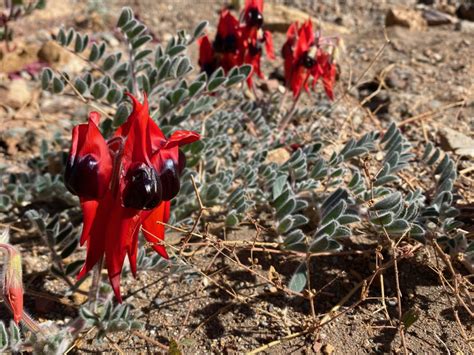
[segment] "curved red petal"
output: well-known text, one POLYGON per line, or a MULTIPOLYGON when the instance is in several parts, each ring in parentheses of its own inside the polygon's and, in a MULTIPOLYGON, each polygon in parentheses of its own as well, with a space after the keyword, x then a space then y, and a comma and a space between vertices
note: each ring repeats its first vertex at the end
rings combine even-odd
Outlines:
POLYGON ((238 19, 234 17, 235 16, 231 14, 229 10, 223 9, 220 15, 218 26, 217 29, 217 33, 224 38, 225 38, 231 35, 238 37, 238 31, 239 23, 238 19))
POLYGON ((207 35, 205 35, 198 40, 199 48, 199 64, 201 68, 206 65, 211 64, 214 60, 214 50, 212 45, 207 35))
POLYGON ((170 201, 164 201, 157 207, 153 210, 151 214, 147 217, 143 223, 143 228, 142 229, 145 237, 148 242, 152 243, 153 249, 157 252, 163 257, 167 259, 169 258, 165 246, 159 241, 163 241, 165 237, 165 226, 157 222, 159 221, 165 223, 167 223, 169 219, 170 207, 170 201))
POLYGON ((267 56, 271 59, 275 59, 274 47, 273 43, 273 39, 271 34, 269 31, 265 31, 264 33, 265 47, 267 56))
POLYGON ((200 139, 200 135, 198 133, 191 131, 183 130, 180 130, 173 132, 171 136, 169 137, 167 142, 164 146, 163 149, 168 149, 177 146, 181 146, 192 143, 200 139))
POLYGON ((83 212, 83 225, 82 232, 80 240, 80 245, 83 245, 89 238, 91 230, 95 220, 96 220, 96 216, 97 210, 99 206, 99 200, 90 200, 80 199, 82 212, 83 212))

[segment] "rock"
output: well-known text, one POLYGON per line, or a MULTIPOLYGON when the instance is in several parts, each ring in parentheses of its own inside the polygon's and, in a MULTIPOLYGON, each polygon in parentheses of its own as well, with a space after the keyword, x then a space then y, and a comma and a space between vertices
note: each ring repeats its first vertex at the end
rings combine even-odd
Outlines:
POLYGON ((456 15, 461 19, 470 21, 474 21, 474 3, 470 3, 472 4, 461 4, 458 8, 456 12, 456 15))
POLYGON ((290 154, 285 148, 278 148, 268 152, 266 162, 269 163, 273 162, 279 165, 283 164, 287 161, 288 161, 291 155, 290 154))
POLYGON ((467 156, 473 158, 474 158, 474 140, 468 136, 462 133, 447 127, 443 127, 439 133, 442 146, 444 150, 449 150, 454 152, 459 155, 467 156))
POLYGON ((3 51, 3 47, 0 47, 0 72, 8 73, 17 72, 21 71, 24 67, 30 64, 38 61, 37 55, 38 49, 41 47, 37 44, 32 44, 18 43, 13 51, 9 52, 7 51, 3 51))
POLYGON ((418 31, 427 29, 427 21, 423 17, 421 13, 415 10, 403 7, 396 7, 389 9, 385 19, 385 24, 387 27, 394 26, 400 26, 409 28, 411 30, 416 30, 418 31))
POLYGON ((321 353, 325 355, 330 355, 334 354, 335 350, 334 346, 330 344, 325 344, 321 349, 321 353))
POLYGON ((51 65, 55 64, 60 62, 62 54, 64 50, 63 49, 59 44, 52 40, 45 42, 44 44, 38 52, 38 58, 43 61, 51 65))
POLYGON ((422 14, 423 18, 425 19, 429 27, 430 26, 436 26, 456 23, 457 19, 454 17, 446 13, 430 8, 424 8, 422 14))
POLYGON ((348 28, 331 23, 322 21, 316 18, 311 16, 305 12, 298 9, 279 4, 267 3, 264 10, 264 14, 265 28, 271 31, 280 32, 286 32, 290 25, 294 22, 302 23, 309 19, 321 29, 322 29, 323 34, 329 35, 336 34, 342 35, 351 33, 348 28))
POLYGON ((277 79, 268 79, 262 83, 260 87, 263 90, 261 91, 273 93, 279 90, 280 83, 279 82, 277 79))
POLYGON ((0 98, 1 96, 5 105, 15 109, 19 109, 30 102, 32 98, 32 91, 27 81, 21 78, 11 81, 7 87, 0 87, 0 98))
POLYGON ((464 20, 459 22, 456 25, 456 30, 467 34, 474 34, 474 22, 464 20))

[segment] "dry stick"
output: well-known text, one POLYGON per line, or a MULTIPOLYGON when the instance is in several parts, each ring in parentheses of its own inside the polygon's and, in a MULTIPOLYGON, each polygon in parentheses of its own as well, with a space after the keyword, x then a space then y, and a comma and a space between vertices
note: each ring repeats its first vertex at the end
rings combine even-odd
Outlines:
MULTIPOLYGON (((228 294, 235 299, 240 302, 247 303, 253 297, 243 296, 238 294, 232 289, 224 287, 218 283, 212 278, 204 272, 198 268, 192 266, 194 270, 195 270, 207 279, 217 287, 228 294)), ((280 320, 282 318, 272 313, 256 307, 260 312, 277 319, 280 320)), ((157 238, 154 234, 149 231, 145 230, 148 234, 154 237, 158 242, 162 242, 166 243, 166 241, 162 241, 157 238)), ((218 254, 223 254, 225 257, 226 255, 222 253, 222 249, 218 249, 213 243, 213 247, 218 251, 218 254)), ((175 246, 168 244, 166 245, 172 248, 178 250, 175 246)), ((251 269, 250 272, 258 276, 262 276, 257 273, 253 272, 251 269)), ((198 326, 191 334, 197 331, 199 327, 198 326)), ((238 263, 232 259, 230 259, 233 263, 238 263)), ((181 257, 181 258, 186 264, 186 260, 181 257)), ((273 282, 269 282, 273 285, 276 286, 273 282)), ((303 297, 300 293, 299 296, 303 297)))
POLYGON ((453 279, 454 287, 454 292, 455 296, 459 303, 469 313, 470 317, 474 317, 474 312, 470 308, 460 296, 459 284, 458 279, 458 275, 455 271, 453 266, 448 257, 443 251, 439 245, 435 240, 432 240, 432 244, 436 252, 447 267, 451 274, 453 279))
MULTIPOLYGON (((447 288, 448 286, 451 290, 451 292, 454 292, 454 290, 444 276, 442 272, 439 268, 439 266, 435 267, 430 267, 438 276, 443 287, 443 289, 445 293, 450 304, 451 309, 462 336, 467 343, 471 350, 472 353, 474 351, 473 350, 469 342, 470 340, 466 333, 462 324, 459 318, 458 312, 455 308, 454 305, 447 288)), ((438 256, 436 259, 438 265, 438 256)))
POLYGON ((181 248, 182 252, 186 246, 193 235, 196 228, 201 218, 203 213, 206 208, 203 204, 199 194, 199 192, 194 178, 191 174, 191 179, 192 183, 199 205, 199 210, 197 218, 195 220, 191 229, 188 233, 184 242, 181 248))
POLYGON ((72 89, 76 95, 77 96, 86 104, 90 106, 101 113, 108 118, 112 119, 112 117, 106 112, 101 108, 93 103, 88 99, 84 97, 64 74, 58 71, 57 70, 57 74, 59 74, 67 83, 72 89))
POLYGON ((169 347, 154 339, 140 332, 141 331, 134 330, 133 332, 132 330, 132 334, 154 345, 159 347, 165 351, 169 351, 169 347))
POLYGON ((385 49, 391 42, 391 41, 388 37, 386 30, 384 26, 383 31, 385 41, 381 48, 379 49, 374 57, 371 61, 368 66, 364 71, 358 78, 354 84, 354 85, 349 86, 339 98, 332 104, 332 108, 336 107, 339 102, 354 88, 357 87, 368 72, 373 66, 380 57, 385 49))
MULTIPOLYGON (((401 292, 399 282, 399 277, 396 251, 399 243, 400 243, 404 236, 403 234, 396 243, 393 242, 383 223, 382 222, 382 227, 383 233, 390 247, 394 264, 395 278, 397 297, 397 306, 399 322, 399 331, 404 354, 408 354, 404 332, 404 325, 402 321, 401 292)), ((364 174, 369 181, 369 184, 371 192, 371 200, 369 204, 372 204, 374 199, 373 179, 370 175, 368 164, 367 160, 363 166, 364 174)), ((379 217, 378 212, 375 212, 376 216, 379 217)), ((383 279, 380 280, 383 286, 383 279)), ((383 300, 383 304, 385 304, 385 300, 383 300)))
POLYGON ((12 226, 10 224, 0 223, 0 227, 5 228, 9 228, 15 231, 22 233, 27 233, 27 231, 23 229, 12 226))
MULTIPOLYGON (((394 259, 393 259, 382 265, 371 275, 360 282, 334 306, 331 309, 321 320, 318 329, 328 324, 347 312, 347 311, 340 312, 332 317, 332 315, 340 309, 362 286, 367 285, 367 283, 371 284, 372 282, 379 273, 391 267, 394 263, 394 259)), ((302 335, 308 334, 312 329, 309 329, 296 333, 290 335, 271 342, 265 345, 255 349, 246 354, 256 354, 262 351, 264 351, 285 341, 293 339, 302 335)), ((413 248, 411 252, 413 253, 422 246, 419 244, 413 248)), ((360 300, 354 305, 349 308, 352 309, 358 305, 364 300, 360 300)))
POLYGON ((285 341, 293 339, 306 334, 309 333, 309 330, 305 330, 300 332, 294 333, 279 339, 271 342, 253 350, 247 353, 247 355, 252 355, 257 354, 260 352, 264 351, 285 341))
POLYGON ((424 120, 433 118, 445 111, 451 108, 457 107, 459 106, 463 106, 467 103, 466 102, 465 100, 461 100, 453 103, 442 106, 440 108, 433 110, 428 111, 414 116, 410 118, 406 119, 402 121, 397 124, 398 127, 401 127, 407 124, 420 120, 424 120))

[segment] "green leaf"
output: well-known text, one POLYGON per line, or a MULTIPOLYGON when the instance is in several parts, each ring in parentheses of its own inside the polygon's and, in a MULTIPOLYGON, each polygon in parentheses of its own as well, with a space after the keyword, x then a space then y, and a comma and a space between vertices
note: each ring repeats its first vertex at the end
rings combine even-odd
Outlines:
POLYGON ((272 188, 272 192, 273 200, 276 200, 282 193, 288 179, 288 176, 286 175, 282 175, 278 177, 277 177, 274 182, 272 188))
POLYGON ((168 49, 167 54, 171 57, 173 57, 181 53, 186 50, 186 46, 182 45, 177 45, 168 49))
POLYGON ((352 149, 344 154, 344 160, 347 160, 363 154, 364 154, 368 152, 368 149, 363 147, 359 147, 352 149))
POLYGON ((118 107, 118 108, 114 117, 114 126, 117 127, 124 123, 128 117, 130 113, 130 109, 127 107, 129 106, 124 103, 118 107))
POLYGON ((189 96, 194 96, 203 90, 206 84, 206 82, 204 81, 194 81, 189 87, 189 96))
POLYGON ((87 91, 87 84, 80 78, 76 78, 74 84, 74 86, 78 92, 82 95, 87 91))
POLYGON ((394 123, 396 122, 392 122, 387 130, 383 135, 383 137, 380 142, 381 143, 383 144, 384 143, 391 139, 397 130, 397 125, 394 123))
POLYGON ((402 322, 404 325, 405 330, 406 330, 414 324, 420 318, 421 312, 418 308, 412 308, 405 312, 402 316, 402 322))
POLYGON ((186 89, 180 88, 176 90, 171 94, 171 103, 175 106, 176 106, 182 102, 187 96, 188 94, 186 89))
POLYGON ((244 77, 247 78, 249 76, 252 70, 252 66, 246 64, 239 67, 239 74, 246 76, 244 77))
POLYGON ((53 82, 52 89, 53 93, 61 93, 64 89, 64 85, 63 83, 59 78, 55 77, 53 78, 53 82))
POLYGON ((408 222, 402 219, 397 219, 387 226, 385 226, 385 230, 390 234, 402 234, 406 232, 410 229, 410 226, 408 222))
POLYGON ((133 12, 131 8, 127 7, 123 7, 116 26, 122 28, 124 26, 131 20, 133 16, 133 12))
POLYGON ((53 72, 50 68, 46 68, 42 70, 41 81, 42 89, 45 90, 48 88, 51 81, 53 77, 53 72))
POLYGON ((84 260, 77 260, 71 263, 66 266, 65 271, 66 275, 70 275, 68 276, 74 275, 77 273, 83 264, 84 262, 84 260))
POLYGON ((337 220, 342 214, 345 210, 347 206, 347 203, 343 200, 341 199, 330 211, 325 214, 322 220, 321 224, 324 225, 333 220, 337 220))
POLYGON ((229 87, 241 82, 246 79, 246 76, 242 75, 235 75, 227 80, 226 85, 228 87, 229 87))
POLYGON ((282 219, 278 225, 277 230, 278 233, 282 235, 286 233, 292 229, 293 225, 293 219, 291 215, 288 215, 282 219))
POLYGON ((370 222, 374 224, 375 225, 382 227, 383 226, 387 226, 393 222, 393 217, 394 217, 392 212, 387 212, 382 214, 381 214, 370 219, 370 222))
POLYGON ((107 57, 104 61, 103 65, 103 69, 104 71, 108 71, 114 67, 117 61, 117 58, 115 54, 112 54, 108 56, 107 57))
POLYGON ((144 58, 152 53, 153 53, 153 51, 149 49, 145 49, 138 52, 135 57, 135 60, 138 61, 144 58))
POLYGON ((233 214, 232 212, 227 215, 226 220, 225 222, 226 226, 231 227, 235 227, 239 222, 239 218, 238 218, 236 213, 234 212, 233 214))
POLYGON ((224 83, 227 79, 224 77, 216 77, 209 82, 208 87, 208 91, 212 92, 213 91, 215 90, 224 83))
POLYGON ((10 343, 10 348, 14 349, 20 345, 21 341, 21 337, 20 330, 16 323, 12 320, 11 319, 9 327, 10 343))
POLYGON ((321 235, 313 241, 309 248, 309 251, 313 253, 322 252, 328 250, 329 246, 329 242, 328 237, 327 235, 321 235))
POLYGON ((63 46, 66 46, 67 40, 66 35, 64 31, 65 30, 61 28, 58 32, 57 39, 59 43, 63 46))
POLYGON ((5 351, 9 344, 8 339, 9 338, 8 335, 5 325, 2 320, 1 322, 0 320, 0 351, 5 351))
POLYGON ((77 53, 81 53, 85 48, 83 45, 83 40, 82 36, 78 33, 76 33, 75 43, 74 50, 77 53))
POLYGON ((307 272, 306 263, 301 263, 298 267, 295 272, 292 276, 289 283, 288 288, 293 291, 295 292, 299 292, 303 291, 306 285, 307 281, 307 272))
POLYGON ((397 191, 397 192, 392 193, 385 197, 380 201, 376 203, 370 208, 372 211, 376 211, 389 210, 394 208, 401 203, 401 199, 402 199, 401 193, 397 191))
POLYGON ((107 88, 104 84, 100 82, 96 82, 92 87, 91 92, 92 96, 96 99, 98 100, 103 98, 107 93, 107 88))
POLYGON ((113 104, 119 102, 123 97, 122 91, 114 88, 108 91, 106 99, 109 103, 113 104))
POLYGON ((296 202, 294 198, 292 197, 290 197, 286 203, 276 212, 276 218, 279 219, 280 219, 294 211, 296 206, 296 202))
POLYGON ((100 55, 100 53, 98 45, 95 43, 94 43, 91 48, 91 50, 89 56, 89 60, 93 62, 97 61, 99 59, 100 55))
POLYGON ((153 39, 152 38, 150 35, 145 35, 138 38, 132 42, 132 47, 134 50, 142 46, 153 39))
POLYGON ((208 26, 208 21, 202 21, 196 26, 193 32, 192 41, 202 36, 206 27, 208 26))

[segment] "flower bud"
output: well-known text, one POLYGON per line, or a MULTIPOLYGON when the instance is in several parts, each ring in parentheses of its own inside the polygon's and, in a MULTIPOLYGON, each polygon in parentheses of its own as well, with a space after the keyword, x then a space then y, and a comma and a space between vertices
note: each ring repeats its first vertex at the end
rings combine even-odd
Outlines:
POLYGON ((7 251, 7 262, 4 266, 3 285, 4 300, 13 313, 14 321, 18 324, 22 320, 23 310, 23 285, 22 276, 21 255, 15 248, 7 244, 0 244, 0 246, 5 248, 7 251))

